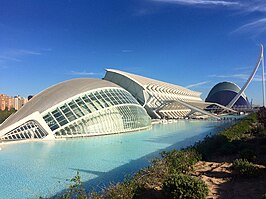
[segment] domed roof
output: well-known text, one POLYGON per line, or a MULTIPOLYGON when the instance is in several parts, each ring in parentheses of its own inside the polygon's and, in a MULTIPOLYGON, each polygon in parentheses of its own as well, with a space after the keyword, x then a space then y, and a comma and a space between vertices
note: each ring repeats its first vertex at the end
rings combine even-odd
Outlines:
MULTIPOLYGON (((218 103, 225 106, 228 105, 228 104, 237 94, 241 90, 239 86, 232 82, 222 82, 217 84, 211 89, 205 101, 208 102, 213 102, 218 103)), ((243 93, 242 94, 238 100, 235 104, 236 105, 247 105, 250 103, 248 103, 246 95, 243 93)))
POLYGON ((120 87, 114 83, 104 80, 92 78, 79 78, 65 81, 50 87, 41 92, 35 96, 28 102, 19 110, 14 114, 9 117, 1 126, 0 124, 0 130, 6 127, 14 122, 18 121, 31 114, 37 111, 41 113, 46 110, 61 102, 81 93, 89 91, 94 89, 108 87, 120 87))
MULTIPOLYGON (((217 84, 211 89, 211 90, 208 95, 207 98, 209 98, 216 93, 220 91, 228 90, 231 91, 238 93, 241 90, 239 86, 232 82, 221 82, 217 84)), ((245 98, 246 98, 246 96, 243 92, 242 96, 245 98)))

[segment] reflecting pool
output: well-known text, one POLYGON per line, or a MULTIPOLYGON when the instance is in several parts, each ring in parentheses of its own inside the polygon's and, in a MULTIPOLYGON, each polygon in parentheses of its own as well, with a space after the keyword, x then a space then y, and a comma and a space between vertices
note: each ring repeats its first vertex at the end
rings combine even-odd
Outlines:
POLYGON ((93 185, 94 189, 101 190, 107 183, 121 181, 125 175, 131 174, 139 169, 148 165, 151 159, 159 155, 161 151, 176 148, 181 148, 190 145, 203 138, 210 133, 214 133, 228 123, 224 122, 210 121, 199 121, 181 120, 175 123, 165 124, 155 124, 151 130, 121 134, 77 139, 59 140, 53 141, 20 143, 16 144, 2 145, 0 153, 0 198, 38 198, 39 196, 50 197, 60 193, 68 187, 70 179, 79 171, 83 182, 88 191, 93 185))

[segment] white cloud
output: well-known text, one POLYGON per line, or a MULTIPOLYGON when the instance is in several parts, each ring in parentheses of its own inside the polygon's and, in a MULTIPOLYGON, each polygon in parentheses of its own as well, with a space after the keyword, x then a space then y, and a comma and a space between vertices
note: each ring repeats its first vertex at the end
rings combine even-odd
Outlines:
POLYGON ((172 4, 177 4, 181 5, 194 6, 200 5, 211 6, 220 6, 229 7, 235 10, 246 12, 263 12, 263 14, 266 10, 266 1, 264 0, 151 0, 149 1, 158 2, 172 4))
MULTIPOLYGON (((255 13, 266 14, 266 1, 264 0, 149 0, 153 2, 158 2, 166 4, 172 4, 190 6, 196 6, 198 7, 203 6, 208 8, 223 7, 224 7, 231 10, 236 12, 239 14, 244 14, 255 13)), ((255 37, 262 33, 266 32, 266 17, 263 16, 260 18, 245 24, 237 28, 233 31, 232 30, 231 34, 247 32, 248 33, 252 33, 252 37, 255 37)))
POLYGON ((6 68, 8 67, 10 63, 15 62, 21 62, 27 57, 34 56, 38 56, 43 54, 43 52, 47 51, 51 51, 51 49, 43 49, 39 51, 30 50, 26 49, 16 49, 12 48, 14 49, 7 49, 1 52, 0 53, 0 62, 2 66, 2 68, 6 68))
POLYGON ((6 56, 4 55, 0 55, 0 58, 2 62, 7 61, 11 61, 20 62, 23 60, 13 57, 6 56))
POLYGON ((212 81, 203 81, 205 82, 200 82, 196 83, 186 86, 186 88, 190 88, 199 86, 207 84, 211 82, 212 81))
POLYGON ((21 49, 22 50, 18 50, 17 53, 23 55, 41 55, 41 53, 36 51, 25 50, 21 49))
POLYGON ((207 5, 224 6, 231 6, 240 5, 240 3, 236 1, 230 1, 214 0, 151 0, 153 1, 165 3, 179 4, 186 5, 207 5))
POLYGON ((90 72, 84 71, 71 71, 70 74, 71 75, 86 76, 94 76, 103 75, 100 73, 90 72))
POLYGON ((124 49, 120 52, 125 53, 130 53, 134 51, 129 49, 128 49, 124 49))
POLYGON ((37 51, 35 51, 24 49, 9 49, 11 50, 7 50, 1 54, 12 57, 20 57, 30 55, 41 55, 41 53, 37 51))
POLYGON ((11 49, 0 53, 0 59, 5 62, 11 61, 20 62, 22 61, 23 57, 28 56, 41 55, 41 53, 36 51, 21 49, 11 49))
POLYGON ((234 67, 233 70, 239 71, 243 70, 241 71, 245 70, 248 70, 252 68, 249 67, 234 67))
POLYGON ((265 0, 244 0, 240 1, 243 2, 241 9, 243 9, 247 12, 263 12, 263 14, 266 10, 266 4, 265 0))
POLYGON ((158 2, 168 4, 184 5, 189 6, 195 6, 214 7, 220 6, 224 7, 229 8, 236 11, 246 13, 259 12, 264 14, 266 10, 266 1, 264 0, 150 0, 148 1, 154 2, 158 2))
POLYGON ((232 33, 249 32, 254 31, 257 35, 261 33, 266 31, 266 17, 264 18, 258 19, 252 22, 248 23, 244 25, 243 25, 232 32, 232 33))
MULTIPOLYGON (((236 79, 243 80, 247 81, 250 75, 248 74, 231 74, 227 75, 209 75, 209 77, 216 78, 231 79, 236 79)), ((255 76, 252 81, 262 81, 262 79, 259 75, 255 75, 255 76)))

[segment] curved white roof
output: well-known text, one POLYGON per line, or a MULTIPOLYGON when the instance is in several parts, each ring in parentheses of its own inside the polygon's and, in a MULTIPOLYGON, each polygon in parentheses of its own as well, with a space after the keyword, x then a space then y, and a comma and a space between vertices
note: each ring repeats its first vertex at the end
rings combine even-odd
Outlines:
POLYGON ((106 69, 106 71, 111 72, 117 73, 124 76, 129 78, 139 84, 140 86, 145 87, 152 84, 153 85, 157 85, 163 87, 172 89, 177 90, 183 91, 187 93, 190 93, 196 96, 200 96, 202 94, 199 92, 193 91, 189 89, 176 85, 169 83, 164 82, 141 76, 134 74, 128 73, 123 71, 112 69, 106 69))
POLYGON ((120 88, 119 86, 111 82, 105 80, 90 78, 77 78, 79 79, 74 79, 66 81, 60 83, 50 87, 36 95, 18 111, 14 114, 9 117, 1 126, 0 124, 0 130, 1 130, 15 122, 20 120, 29 115, 37 111, 41 113, 46 110, 59 103, 81 93, 89 91, 94 89, 108 87, 116 87, 120 88))

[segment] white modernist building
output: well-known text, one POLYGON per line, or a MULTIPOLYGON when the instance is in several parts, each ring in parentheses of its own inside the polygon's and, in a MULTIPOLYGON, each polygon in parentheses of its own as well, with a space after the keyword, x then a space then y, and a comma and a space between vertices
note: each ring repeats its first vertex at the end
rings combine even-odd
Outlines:
MULTIPOLYGON (((143 106, 151 117, 156 119, 165 118, 181 118, 192 115, 207 115, 211 117, 217 118, 218 117, 204 110, 204 108, 214 103, 207 103, 203 101, 200 97, 201 93, 193 91, 183 87, 168 83, 163 82, 156 80, 133 74, 117 70, 111 69, 107 69, 104 79, 112 82, 122 87, 133 95, 136 100, 143 106)), ((227 108, 222 106, 222 108, 227 108)))
POLYGON ((105 76, 103 80, 99 79, 85 78, 75 79, 63 82, 53 86, 43 91, 35 96, 18 111, 7 119, 4 123, 0 125, 0 140, 48 139, 91 136, 119 133, 146 129, 151 127, 151 118, 157 119, 166 118, 203 117, 202 115, 219 119, 216 115, 206 111, 206 106, 215 105, 224 110, 232 110, 219 104, 211 102, 204 102, 200 97, 201 93, 193 91, 183 87, 168 83, 113 69, 107 69, 105 76))
POLYGON ((146 129, 151 127, 151 120, 146 111, 128 91, 113 83, 105 80, 85 78, 75 79, 63 82, 53 86, 43 91, 34 97, 18 111, 7 119, 0 127, 0 140, 49 139, 72 137, 88 136, 108 134, 119 133, 146 129))

